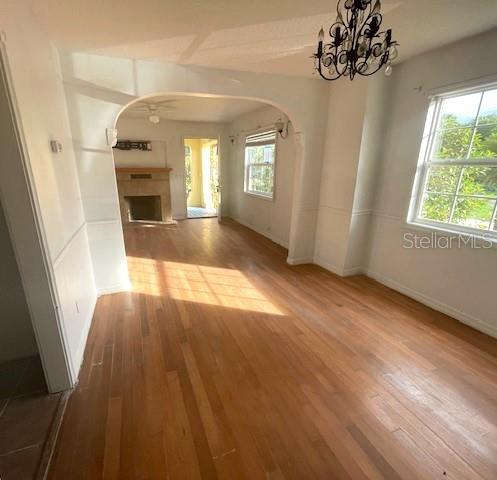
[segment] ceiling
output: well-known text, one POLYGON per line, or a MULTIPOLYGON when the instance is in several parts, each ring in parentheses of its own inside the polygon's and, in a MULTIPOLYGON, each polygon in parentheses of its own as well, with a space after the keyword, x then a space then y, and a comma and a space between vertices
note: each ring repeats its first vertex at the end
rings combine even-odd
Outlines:
MULTIPOLYGON (((162 119, 182 121, 205 122, 228 122, 241 115, 262 108, 265 104, 257 101, 219 97, 166 95, 168 96, 159 96, 145 99, 147 103, 159 103, 167 101, 167 107, 158 110, 157 113, 162 119)), ((151 113, 140 108, 141 102, 129 106, 120 116, 130 118, 148 118, 151 113)))
MULTIPOLYGON (((66 50, 87 51, 99 54, 136 59, 148 59, 218 68, 306 76, 312 74, 312 55, 316 41, 316 34, 321 25, 329 26, 336 13, 336 0, 208 0, 105 0, 32 0, 33 11, 56 45, 66 50)), ((497 0, 383 0, 384 25, 393 28, 394 38, 400 42, 400 61, 427 50, 497 27, 497 0)))

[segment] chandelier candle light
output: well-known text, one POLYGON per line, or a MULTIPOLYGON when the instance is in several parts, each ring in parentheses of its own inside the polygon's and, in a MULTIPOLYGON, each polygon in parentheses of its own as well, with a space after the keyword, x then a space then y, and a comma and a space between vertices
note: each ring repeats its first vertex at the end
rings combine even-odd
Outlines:
POLYGON ((397 47, 398 43, 392 39, 392 29, 380 32, 382 20, 380 0, 370 0, 339 0, 337 7, 337 17, 335 23, 329 28, 330 43, 324 43, 324 32, 323 28, 319 31, 317 53, 313 56, 315 60, 315 68, 321 77, 327 80, 335 80, 343 76, 348 76, 352 81, 356 74, 370 76, 377 72, 386 64, 385 73, 388 77, 392 71, 391 63, 398 55, 397 47), (346 9, 342 16, 342 8, 346 9))

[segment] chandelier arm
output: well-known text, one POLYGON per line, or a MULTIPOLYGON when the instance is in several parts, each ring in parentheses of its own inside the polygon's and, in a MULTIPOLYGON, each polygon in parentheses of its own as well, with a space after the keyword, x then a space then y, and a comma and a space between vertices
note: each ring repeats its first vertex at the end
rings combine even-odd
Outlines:
POLYGON ((315 68, 321 77, 327 80, 333 80, 346 75, 352 80, 357 73, 363 76, 370 76, 377 72, 386 64, 390 65, 391 47, 399 44, 391 39, 391 30, 380 31, 383 18, 378 7, 379 1, 375 2, 373 7, 374 0, 339 0, 337 4, 337 20, 329 27, 330 42, 325 44, 323 32, 320 32, 317 52, 314 56, 316 63, 315 68))

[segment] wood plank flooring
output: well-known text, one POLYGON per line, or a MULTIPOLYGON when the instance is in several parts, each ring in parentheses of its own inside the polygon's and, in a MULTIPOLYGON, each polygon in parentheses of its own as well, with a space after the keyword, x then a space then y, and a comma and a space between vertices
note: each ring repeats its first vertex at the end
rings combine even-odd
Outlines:
POLYGON ((263 237, 231 221, 219 226, 216 219, 183 221, 173 227, 127 227, 125 235, 133 291, 99 298, 78 385, 69 402, 51 467, 49 479, 224 479, 228 480, 287 479, 497 479, 497 341, 490 338, 362 276, 342 279, 316 266, 289 267, 285 262, 286 251, 263 237))

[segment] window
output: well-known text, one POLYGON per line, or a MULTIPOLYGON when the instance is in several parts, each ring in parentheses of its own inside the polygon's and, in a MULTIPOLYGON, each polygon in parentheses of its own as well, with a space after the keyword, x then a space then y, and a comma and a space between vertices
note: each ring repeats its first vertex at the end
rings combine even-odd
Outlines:
POLYGON ((269 131, 247 136, 245 146, 245 192, 273 200, 274 192, 274 176, 276 131, 269 131))
POLYGON ((411 218, 413 222, 469 233, 484 233, 497 236, 497 86, 486 89, 438 97, 432 103, 427 121, 421 154, 423 158, 411 218))

